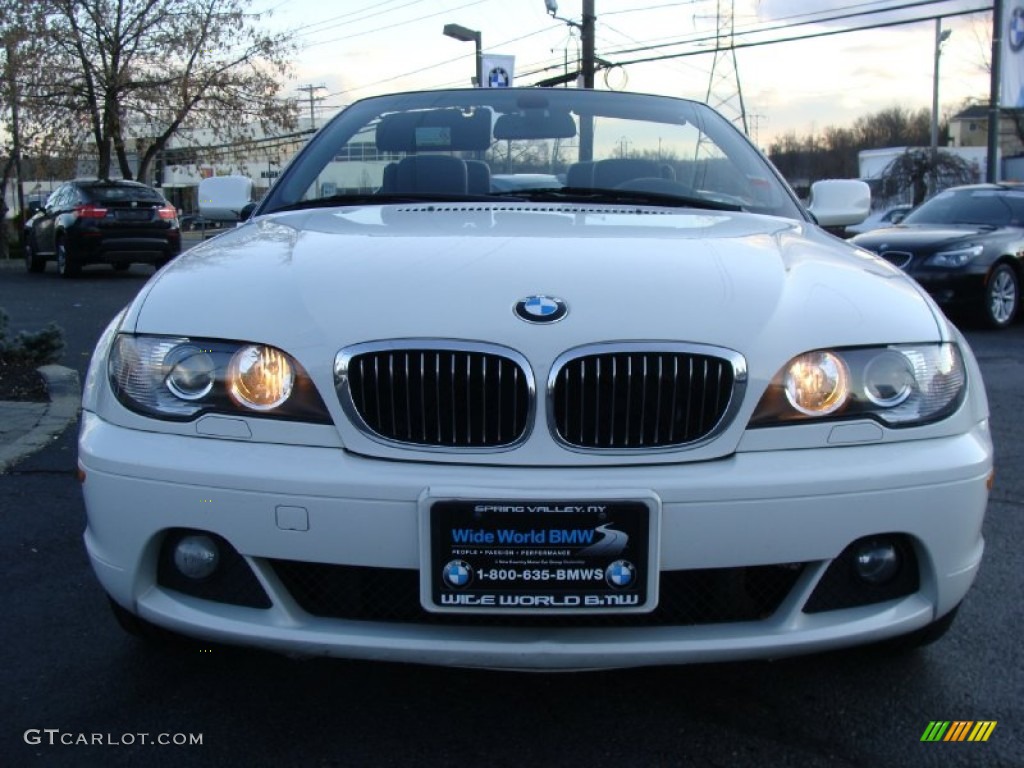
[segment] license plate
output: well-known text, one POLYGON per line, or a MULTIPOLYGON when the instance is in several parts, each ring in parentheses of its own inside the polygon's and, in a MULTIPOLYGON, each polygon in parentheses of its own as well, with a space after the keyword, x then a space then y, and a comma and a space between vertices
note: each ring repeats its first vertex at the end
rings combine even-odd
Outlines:
POLYGON ((642 612, 653 610, 657 599, 656 565, 651 558, 656 531, 656 503, 652 500, 608 500, 578 499, 550 501, 435 499, 428 508, 429 556, 421 583, 424 608, 433 611, 496 613, 569 613, 642 612))
POLYGON ((115 216, 118 221, 149 221, 152 217, 152 211, 148 209, 142 210, 117 210, 115 216))

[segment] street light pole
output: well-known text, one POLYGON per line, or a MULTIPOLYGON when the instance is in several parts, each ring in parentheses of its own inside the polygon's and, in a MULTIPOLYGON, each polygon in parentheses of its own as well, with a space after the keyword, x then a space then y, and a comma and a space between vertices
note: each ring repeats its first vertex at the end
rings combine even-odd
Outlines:
POLYGON ((930 141, 930 167, 931 195, 936 194, 937 178, 938 144, 939 81, 939 68, 942 44, 951 36, 951 30, 942 30, 942 17, 936 17, 935 22, 934 64, 933 79, 933 92, 930 141))
POLYGON ((998 159, 1000 122, 1001 118, 1000 109, 1000 87, 1002 67, 1003 5, 1003 0, 993 0, 993 23, 990 86, 990 97, 988 107, 987 154, 986 171, 986 181, 993 183, 999 180, 1000 172, 998 159))
POLYGON ((475 46, 475 76, 473 84, 477 87, 483 87, 483 74, 482 35, 480 31, 470 29, 454 23, 450 23, 444 25, 443 32, 444 35, 463 42, 474 42, 475 46))

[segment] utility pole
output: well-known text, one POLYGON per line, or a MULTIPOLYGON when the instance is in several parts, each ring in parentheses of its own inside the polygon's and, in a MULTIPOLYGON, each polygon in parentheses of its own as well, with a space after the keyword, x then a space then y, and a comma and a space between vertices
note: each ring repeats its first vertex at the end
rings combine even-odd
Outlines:
POLYGON ((757 146, 759 146, 759 128, 761 120, 768 120, 767 116, 759 113, 750 113, 748 116, 753 125, 753 135, 751 136, 753 143, 757 146))
MULTIPOLYGON (((594 89, 595 61, 595 29, 596 23, 595 0, 583 0, 581 32, 582 52, 582 65, 583 85, 584 89, 594 89)), ((579 131, 579 159, 584 160, 593 160, 594 130, 593 120, 591 116, 581 116, 579 131)))
POLYGON ((595 0, 583 0, 581 32, 582 50, 582 71, 584 88, 593 89, 595 84, 595 29, 596 23, 595 0))
POLYGON ((322 100, 314 96, 315 92, 326 89, 326 85, 314 85, 311 84, 299 87, 296 89, 308 93, 309 103, 310 128, 315 130, 315 102, 322 100))
POLYGON ((937 192, 938 180, 937 168, 938 164, 938 130, 939 108, 939 72, 941 51, 942 45, 951 34, 951 30, 942 30, 942 17, 936 17, 935 26, 932 109, 930 131, 930 170, 929 174, 930 194, 934 196, 937 192))

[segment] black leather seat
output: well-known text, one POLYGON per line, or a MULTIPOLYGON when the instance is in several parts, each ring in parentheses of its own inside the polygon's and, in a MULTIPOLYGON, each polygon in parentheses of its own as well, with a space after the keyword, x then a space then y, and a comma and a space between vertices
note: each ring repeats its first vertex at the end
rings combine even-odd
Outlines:
POLYGON ((468 175, 466 163, 460 159, 444 155, 414 155, 403 158, 398 164, 395 179, 395 193, 435 193, 468 194, 468 175))
POLYGON ((613 158, 594 162, 593 173, 593 187, 611 190, 628 181, 636 179, 665 178, 672 178, 666 173, 672 169, 653 160, 621 158, 613 158))

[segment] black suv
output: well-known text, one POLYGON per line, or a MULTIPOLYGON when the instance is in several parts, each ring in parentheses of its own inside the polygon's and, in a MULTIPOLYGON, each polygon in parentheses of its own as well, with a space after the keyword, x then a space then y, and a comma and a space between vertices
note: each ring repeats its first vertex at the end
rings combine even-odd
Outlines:
POLYGON ((133 263, 148 263, 158 268, 180 253, 181 239, 176 209, 157 191, 139 182, 119 180, 76 180, 60 185, 49 197, 44 208, 27 222, 25 234, 25 262, 28 272, 43 272, 49 259, 56 259, 59 273, 62 277, 76 277, 85 264, 108 263, 118 270, 126 270, 133 263))

